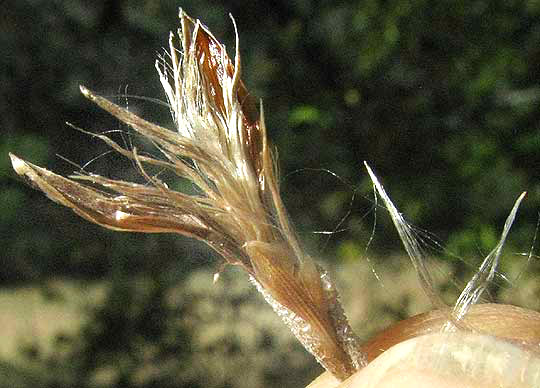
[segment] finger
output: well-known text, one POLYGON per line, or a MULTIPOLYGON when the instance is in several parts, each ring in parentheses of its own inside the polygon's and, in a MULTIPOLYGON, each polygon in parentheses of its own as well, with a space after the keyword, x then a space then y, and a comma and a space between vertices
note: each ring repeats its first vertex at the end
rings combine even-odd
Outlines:
POLYGON ((328 385, 320 385, 316 388, 387 388, 391 387, 408 388, 425 388, 430 387, 453 388, 480 388, 487 387, 514 388, 540 386, 540 355, 524 348, 491 336, 463 333, 439 334, 427 335, 408 340, 392 347, 364 368, 339 385, 332 385, 332 380, 326 380, 328 385))
MULTIPOLYGON (((467 332, 472 332, 494 336, 512 342, 540 350, 540 313, 514 306, 501 304, 479 304, 471 307, 468 314, 458 323, 467 332)), ((431 333, 441 332, 448 322, 452 322, 452 309, 446 310, 435 310, 403 320, 384 330, 363 345, 363 351, 370 362, 387 349, 408 339, 431 333)))
MULTIPOLYGON (((504 341, 516 344, 527 350, 540 353, 540 313, 509 305, 493 304, 481 304, 473 306, 466 317, 460 324, 472 332, 488 335, 499 338, 499 341, 504 341)), ((397 323, 383 331, 363 345, 363 351, 366 355, 370 363, 380 355, 398 344, 407 340, 431 333, 439 333, 451 317, 451 311, 435 310, 427 313, 418 315, 397 323)), ((340 383, 328 373, 324 373, 307 387, 312 388, 333 388, 338 387, 340 383)), ((467 332, 451 333, 452 336, 465 336, 467 332)), ((401 384, 406 375, 401 374, 401 384)), ((420 381, 418 374, 413 380, 420 381)), ((367 373, 368 370, 357 374, 367 373)), ((402 383, 399 388, 404 388, 402 383)))
POLYGON ((324 372, 305 388, 334 388, 339 386, 341 382, 330 373, 328 372, 324 372))

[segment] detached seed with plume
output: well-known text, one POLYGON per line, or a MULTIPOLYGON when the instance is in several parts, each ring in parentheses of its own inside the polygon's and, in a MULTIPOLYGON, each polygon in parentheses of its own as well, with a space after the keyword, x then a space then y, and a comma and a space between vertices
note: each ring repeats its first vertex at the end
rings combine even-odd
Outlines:
POLYGON ((222 256, 226 263, 241 266, 249 275, 256 287, 302 343, 328 371, 340 379, 345 379, 366 363, 356 337, 348 324, 338 299, 338 294, 327 273, 302 251, 293 230, 280 197, 275 162, 267 138, 262 105, 258 108, 240 78, 241 66, 237 36, 234 63, 229 58, 224 47, 199 20, 193 20, 180 10, 181 31, 169 38, 170 51, 155 63, 176 127, 173 131, 147 121, 81 86, 83 95, 151 141, 161 152, 161 158, 139 155, 135 149, 127 149, 106 136, 94 134, 116 151, 137 164, 148 185, 110 179, 99 175, 81 173, 65 178, 10 154, 14 170, 56 202, 68 207, 85 219, 113 230, 152 233, 177 233, 204 241, 222 256), (190 180, 200 189, 200 194, 191 195, 171 190, 161 181, 145 173, 145 165, 158 166, 190 180), (177 48, 179 39, 182 49, 177 48))

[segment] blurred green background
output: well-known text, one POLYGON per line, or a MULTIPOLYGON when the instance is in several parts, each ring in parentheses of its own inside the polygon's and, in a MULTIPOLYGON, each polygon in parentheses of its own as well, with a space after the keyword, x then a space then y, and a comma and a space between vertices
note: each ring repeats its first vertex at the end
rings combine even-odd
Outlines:
POLYGON ((363 338, 392 321, 428 308, 385 211, 374 211, 373 192, 362 163, 365 159, 374 168, 399 208, 415 226, 433 262, 439 290, 451 302, 459 288, 496 242, 507 214, 521 191, 529 191, 511 234, 499 276, 490 297, 539 309, 539 265, 534 244, 540 199, 540 1, 321 1, 94 1, 8 0, 0 16, 0 152, 0 287, 0 325, 3 337, 0 358, 0 387, 204 387, 303 386, 321 371, 237 270, 229 271, 217 285, 212 285, 215 257, 205 246, 177 236, 112 233, 83 221, 22 183, 11 170, 8 151, 65 175, 77 169, 69 160, 91 171, 115 178, 139 179, 132 165, 109 153, 105 145, 64 125, 65 120, 91 131, 128 130, 80 96, 78 85, 83 84, 151 120, 172 127, 168 110, 152 99, 164 100, 153 62, 167 44, 168 32, 178 27, 178 6, 202 21, 233 51, 235 34, 228 13, 234 15, 239 31, 245 83, 254 95, 263 99, 271 141, 278 147, 284 199, 308 251, 334 270, 349 315, 363 338))

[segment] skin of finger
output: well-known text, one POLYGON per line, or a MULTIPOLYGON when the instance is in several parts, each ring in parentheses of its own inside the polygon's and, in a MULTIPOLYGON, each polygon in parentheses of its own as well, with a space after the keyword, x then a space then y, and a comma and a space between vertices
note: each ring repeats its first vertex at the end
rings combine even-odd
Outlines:
MULTIPOLYGON (((446 388, 452 388, 456 387, 465 388, 476 388, 473 381, 468 383, 471 385, 465 385, 465 381, 448 381, 450 380, 441 381, 440 377, 430 374, 429 371, 408 371, 408 373, 390 374, 380 381, 378 387, 382 388, 389 387, 396 388, 394 387, 406 388, 410 387, 417 388, 431 388, 435 387, 446 388)), ((330 374, 326 372, 322 374, 309 385, 305 388, 355 388, 358 386, 363 386, 362 383, 371 379, 371 374, 366 370, 362 370, 351 377, 342 383, 330 374)))
MULTIPOLYGON (((464 385, 464 381, 443 381, 438 377, 431 374, 427 371, 410 371, 406 374, 392 374, 387 376, 383 381, 379 381, 379 388, 394 387, 406 388, 411 387, 418 388, 431 387, 451 388, 455 387, 466 388, 474 388, 474 385, 464 385)), ((371 373, 364 369, 342 383, 328 372, 323 373, 305 388, 354 388, 362 382, 372 380, 371 373)))
POLYGON ((382 387, 419 388, 430 387, 453 388, 478 388, 489 387, 512 388, 537 386, 540 382, 540 356, 520 347, 490 336, 465 333, 438 334, 421 336, 404 342, 392 347, 364 368, 340 384, 325 374, 322 375, 307 387, 314 388, 361 388, 382 387))
POLYGON ((305 388, 334 388, 339 386, 341 382, 330 373, 328 372, 324 372, 305 388))
MULTIPOLYGON (((464 331, 490 335, 502 339, 529 346, 540 350, 540 313, 514 306, 499 304, 479 304, 471 307, 464 319, 460 321, 460 326, 464 331)), ((445 326, 452 318, 452 309, 435 310, 406 319, 397 323, 382 331, 364 344, 362 350, 365 354, 369 363, 392 346, 412 338, 427 334, 441 332, 445 326)))

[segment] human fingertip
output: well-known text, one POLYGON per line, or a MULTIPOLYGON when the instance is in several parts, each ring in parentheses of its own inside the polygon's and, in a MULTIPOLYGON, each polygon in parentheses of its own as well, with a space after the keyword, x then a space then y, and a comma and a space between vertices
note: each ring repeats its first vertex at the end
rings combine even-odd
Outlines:
POLYGON ((340 385, 339 388, 381 388, 394 387, 407 388, 411 387, 418 388, 436 387, 445 388, 478 388, 489 387, 512 388, 540 386, 540 357, 538 353, 514 344, 490 336, 466 333, 439 333, 422 336, 405 341, 392 347, 375 359, 366 367, 352 376, 340 385))

